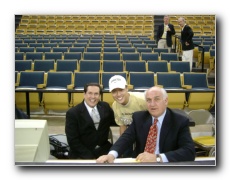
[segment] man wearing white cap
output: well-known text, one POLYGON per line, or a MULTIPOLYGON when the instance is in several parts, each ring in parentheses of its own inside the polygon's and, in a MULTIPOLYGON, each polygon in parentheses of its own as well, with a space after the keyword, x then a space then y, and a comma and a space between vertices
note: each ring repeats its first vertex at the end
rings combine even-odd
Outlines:
MULTIPOLYGON (((111 93, 114 100, 115 100, 112 105, 112 108, 114 112, 116 122, 120 127, 120 135, 125 131, 127 127, 131 124, 132 120, 132 114, 137 111, 141 111, 147 109, 144 93, 138 92, 128 92, 128 88, 126 80, 123 76, 118 75, 112 76, 109 81, 109 90, 111 93)), ((130 157, 132 156, 131 152, 123 153, 123 157, 130 157)))

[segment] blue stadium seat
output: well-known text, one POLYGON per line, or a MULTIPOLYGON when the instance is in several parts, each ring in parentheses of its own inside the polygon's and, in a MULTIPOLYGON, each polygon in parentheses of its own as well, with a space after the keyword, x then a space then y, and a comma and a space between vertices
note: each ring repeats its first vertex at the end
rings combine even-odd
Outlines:
POLYGON ((147 64, 148 71, 151 71, 155 73, 158 72, 168 72, 168 65, 167 61, 148 61, 147 64))
POLYGON ((102 71, 105 72, 123 72, 124 70, 124 63, 123 61, 111 60, 104 60, 102 64, 102 71))
POLYGON ((129 84, 132 85, 133 85, 133 89, 136 90, 144 90, 148 89, 153 86, 154 86, 155 82, 154 84, 154 73, 152 72, 130 72, 129 75, 129 84))
POLYGON ((125 71, 130 72, 146 72, 146 62, 144 61, 125 61, 125 71))
POLYGON ((76 71, 78 71, 78 60, 57 60, 56 63, 56 69, 57 73, 59 71, 72 71, 74 73, 76 71))

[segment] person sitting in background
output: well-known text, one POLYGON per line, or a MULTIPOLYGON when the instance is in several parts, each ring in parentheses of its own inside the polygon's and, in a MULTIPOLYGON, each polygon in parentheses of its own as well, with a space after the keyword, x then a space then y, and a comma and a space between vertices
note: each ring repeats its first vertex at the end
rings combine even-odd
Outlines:
POLYGON ((65 130, 67 138, 68 143, 70 148, 69 157, 71 159, 95 159, 102 155, 107 153, 112 145, 108 140, 109 133, 110 129, 110 126, 116 126, 113 110, 107 102, 100 101, 102 90, 98 83, 90 83, 85 85, 84 90, 84 99, 81 103, 70 109, 66 113, 66 119, 65 130))
POLYGON ((136 144, 134 157, 137 161, 144 162, 165 162, 188 161, 195 161, 195 149, 193 141, 190 133, 189 124, 189 120, 187 117, 177 113, 167 107, 168 103, 168 96, 166 91, 162 88, 156 86, 147 90, 145 96, 148 110, 144 111, 134 112, 132 117, 133 121, 129 127, 119 138, 111 148, 109 154, 101 156, 95 161, 98 163, 113 163, 115 159, 127 149, 130 145, 134 143, 136 144))
MULTIPOLYGON (((114 100, 112 107, 113 111, 114 111, 116 123, 120 126, 120 134, 121 136, 124 132, 132 122, 132 114, 136 111, 146 110, 147 109, 146 104, 144 97, 144 93, 136 92, 128 92, 127 82, 126 81, 124 77, 119 75, 115 75, 110 78, 109 83, 109 90, 111 93, 114 100)), ((133 149, 133 145, 131 145, 129 150, 128 150, 121 156, 124 157, 132 157, 133 149)))

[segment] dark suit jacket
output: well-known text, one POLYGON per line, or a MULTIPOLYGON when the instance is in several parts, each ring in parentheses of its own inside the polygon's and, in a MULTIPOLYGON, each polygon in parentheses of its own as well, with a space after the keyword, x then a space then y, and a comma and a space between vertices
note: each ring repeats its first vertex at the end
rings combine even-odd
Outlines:
MULTIPOLYGON (((170 47, 172 46, 172 35, 176 34, 175 33, 174 25, 170 24, 168 24, 168 25, 171 30, 172 31, 168 31, 166 37, 167 46, 170 47)), ((158 27, 157 36, 157 42, 160 40, 164 32, 164 24, 163 24, 158 27)))
POLYGON ((183 29, 183 31, 181 31, 181 36, 182 50, 189 50, 194 49, 194 45, 192 39, 194 34, 190 26, 186 25, 185 26, 183 29), (187 47, 185 44, 185 42, 188 42, 189 44, 187 47))
MULTIPOLYGON (((169 161, 169 162, 182 161, 193 161, 195 158, 195 150, 193 140, 192 140, 189 128, 189 119, 186 117, 171 110, 167 108, 166 114, 162 124, 160 136, 159 149, 160 153, 164 153, 169 161)), ((127 147, 131 144, 136 143, 135 154, 133 157, 135 157, 144 151, 145 146, 149 130, 152 123, 152 117, 148 111, 141 111, 133 113, 133 122, 115 143, 110 150, 114 150, 117 151, 119 155, 123 153, 127 147)))
POLYGON ((97 159, 100 155, 107 154, 109 150, 112 145, 108 140, 109 130, 112 125, 116 126, 113 110, 111 108, 108 103, 104 102, 100 102, 96 105, 99 112, 101 119, 97 130, 94 125, 93 121, 85 105, 83 100, 81 103, 74 107, 68 110, 66 114, 66 123, 65 130, 67 138, 68 143, 70 147, 69 158, 74 159, 97 159), (100 146, 100 148, 95 149, 96 146, 100 146))

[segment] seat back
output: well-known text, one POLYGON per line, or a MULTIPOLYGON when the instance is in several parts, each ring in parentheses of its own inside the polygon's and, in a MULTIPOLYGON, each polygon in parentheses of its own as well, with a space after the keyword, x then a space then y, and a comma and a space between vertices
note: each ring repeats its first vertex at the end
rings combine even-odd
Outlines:
POLYGON ((21 86, 28 87, 32 87, 37 88, 37 84, 44 84, 44 71, 34 72, 27 72, 24 71, 20 72, 20 74, 19 87, 23 87, 21 86))
POLYGON ((178 89, 182 88, 181 77, 180 73, 167 73, 157 72, 156 75, 157 83, 158 85, 162 85, 164 88, 169 89, 175 89, 180 88, 178 89))
POLYGON ((194 88, 208 88, 207 74, 205 73, 183 73, 184 83, 184 85, 191 85, 193 89, 194 88))
POLYGON ((146 62, 144 61, 125 61, 125 71, 130 72, 146 72, 146 62))
POLYGON ((151 71, 155 73, 160 72, 168 72, 168 65, 167 61, 148 61, 147 64, 148 71, 151 71))
POLYGON ((57 60, 58 59, 62 59, 62 52, 45 52, 44 58, 45 60, 52 59, 57 60))
POLYGON ((114 60, 116 61, 110 60, 104 60, 102 64, 102 71, 105 72, 123 72, 124 70, 124 62, 122 61, 118 61, 114 60))
POLYGON ((15 71, 19 71, 20 72, 21 71, 32 70, 32 60, 23 61, 21 60, 15 60, 15 71))
POLYGON ((100 81, 100 73, 98 72, 75 72, 74 75, 74 89, 82 89, 83 91, 85 84, 93 82, 95 83, 99 83, 100 81))
POLYGON ((24 53, 22 52, 15 52, 15 60, 24 60, 24 53))
POLYGON ((159 53, 158 54, 160 57, 161 53, 169 53, 169 52, 168 48, 153 48, 153 52, 155 53, 159 53))
POLYGON ((43 71, 47 72, 53 70, 55 70, 55 61, 53 60, 34 60, 34 71, 43 71))
POLYGON ((161 52, 160 54, 160 58, 161 60, 165 60, 169 62, 170 61, 178 61, 179 60, 179 56, 178 53, 165 53, 161 52))
POLYGON ((154 73, 152 72, 130 72, 129 75, 129 84, 133 85, 133 89, 136 90, 145 90, 153 86, 154 86, 155 82, 154 84, 154 73))
POLYGON ((47 72, 47 79, 46 88, 62 88, 66 89, 67 87, 68 84, 69 86, 72 82, 72 72, 47 72))
POLYGON ((66 59, 70 60, 68 59, 81 60, 82 58, 82 53, 80 52, 68 52, 64 53, 64 60, 66 59))
POLYGON ((79 68, 81 72, 86 71, 91 72, 89 71, 95 72, 99 72, 101 69, 101 62, 98 60, 80 60, 79 63, 79 68))
POLYGON ((190 63, 187 61, 170 61, 170 70, 173 71, 179 72, 182 73, 186 72, 190 72, 190 63))
POLYGON ((43 58, 43 53, 41 52, 27 52, 26 55, 26 60, 42 60, 43 58))
POLYGON ((133 60, 139 61, 140 59, 140 54, 138 53, 122 53, 122 60, 126 61, 133 60))
POLYGON ((103 55, 103 60, 121 60, 121 57, 119 52, 104 52, 103 55))
POLYGON ((83 59, 86 60, 100 60, 101 58, 101 53, 99 52, 84 52, 83 55, 83 59))
POLYGON ((56 63, 56 71, 69 71, 73 72, 78 70, 78 60, 57 60, 56 63))
POLYGON ((159 56, 158 53, 150 53, 142 52, 141 55, 141 60, 150 61, 158 61, 159 60, 159 56))

